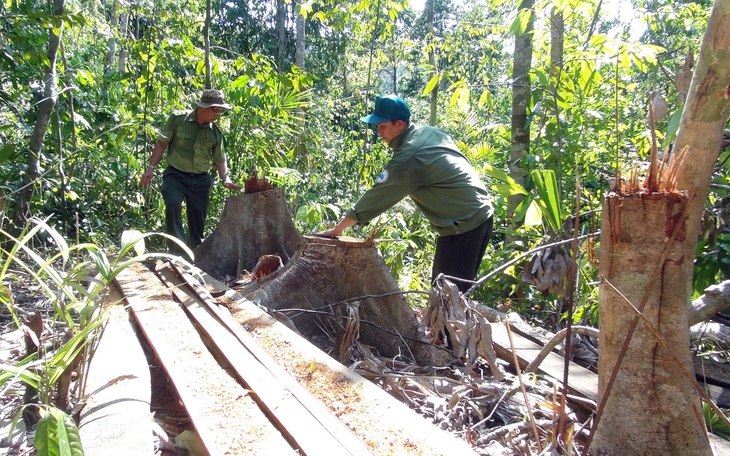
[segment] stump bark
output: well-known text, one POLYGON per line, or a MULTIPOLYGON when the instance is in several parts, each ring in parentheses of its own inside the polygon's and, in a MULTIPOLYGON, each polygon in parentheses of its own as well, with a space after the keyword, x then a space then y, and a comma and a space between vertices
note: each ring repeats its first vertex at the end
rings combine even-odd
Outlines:
POLYGON ((711 455, 703 422, 699 395, 692 383, 693 367, 691 358, 687 307, 689 292, 683 279, 687 266, 691 267, 693 255, 685 246, 686 224, 682 217, 688 199, 684 195, 667 193, 638 193, 631 195, 610 194, 605 200, 603 208, 600 273, 604 279, 600 289, 599 314, 600 331, 599 378, 598 386, 599 400, 606 404, 596 430, 591 450, 599 455, 623 455, 640 453, 644 455, 711 455), (630 303, 642 311, 643 316, 666 342, 666 348, 629 307, 630 303), (621 359, 624 343, 627 348, 621 359), (635 332, 629 332, 635 323, 635 332))
POLYGON ((195 251, 195 265, 217 279, 227 276, 237 278, 245 271, 251 271, 256 265, 259 258, 264 255, 278 255, 285 264, 295 252, 301 236, 295 227, 283 192, 279 188, 264 191, 233 196, 227 199, 220 221, 214 232, 202 242, 195 251))
MULTIPOLYGON (((295 254, 283 268, 261 279, 244 286, 239 292, 249 300, 268 309, 282 311, 305 337, 322 332, 322 328, 338 328, 345 332, 341 324, 344 319, 336 317, 348 315, 354 307, 359 314, 359 341, 374 347, 384 356, 393 357, 401 355, 413 359, 420 364, 432 364, 435 356, 434 348, 426 342, 420 331, 415 314, 404 298, 373 241, 343 237, 335 238, 324 238, 313 236, 303 236, 295 254)), ((237 309, 230 309, 235 315, 237 309)))

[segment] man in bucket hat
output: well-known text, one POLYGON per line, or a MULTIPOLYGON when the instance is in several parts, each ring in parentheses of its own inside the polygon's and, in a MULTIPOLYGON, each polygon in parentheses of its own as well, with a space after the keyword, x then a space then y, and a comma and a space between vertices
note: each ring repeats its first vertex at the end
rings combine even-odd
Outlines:
MULTIPOLYGON (((223 91, 208 89, 203 91, 195 109, 189 111, 175 112, 170 115, 159 135, 147 168, 139 181, 142 186, 148 186, 155 173, 156 166, 161 162, 165 149, 169 150, 166 157, 167 166, 163 173, 163 180, 161 191, 165 204, 165 227, 166 233, 176 237, 193 249, 201 243, 204 235, 204 225, 208 210, 210 193, 213 182, 213 176, 210 172, 213 163, 225 188, 233 190, 241 190, 242 186, 233 182, 229 176, 223 145, 223 134, 215 122, 224 110, 231 109, 231 105, 225 102, 223 91), (186 205, 188 232, 187 236, 183 226, 182 213, 183 201, 186 205)), ((180 254, 181 250, 174 242, 168 242, 169 251, 180 254)))
POLYGON ((476 172, 459 150, 450 136, 442 130, 431 126, 418 126, 410 123, 411 113, 408 104, 400 97, 393 95, 377 96, 374 112, 361 120, 371 125, 376 125, 379 136, 388 143, 393 152, 393 156, 373 185, 334 228, 315 234, 329 237, 338 236, 348 227, 369 222, 408 195, 426 217, 437 234, 436 248, 432 272, 432 282, 440 273, 461 279, 456 284, 463 293, 475 278, 492 231, 494 211, 489 193, 476 172))

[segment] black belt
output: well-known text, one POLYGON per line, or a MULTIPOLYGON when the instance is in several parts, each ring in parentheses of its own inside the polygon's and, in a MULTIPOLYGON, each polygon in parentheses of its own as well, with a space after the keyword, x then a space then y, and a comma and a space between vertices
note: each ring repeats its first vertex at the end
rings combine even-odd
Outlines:
POLYGON ((168 167, 177 172, 188 176, 192 176, 192 177, 205 175, 210 174, 206 172, 202 173, 192 173, 183 171, 176 168, 170 165, 168 165, 168 167))

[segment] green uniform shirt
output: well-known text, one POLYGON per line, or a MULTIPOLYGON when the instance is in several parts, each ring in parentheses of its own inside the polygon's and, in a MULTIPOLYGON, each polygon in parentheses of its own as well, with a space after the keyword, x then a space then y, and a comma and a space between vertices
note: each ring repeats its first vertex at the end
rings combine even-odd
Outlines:
POLYGON ((494 211, 489 193, 476 172, 447 133, 435 127, 410 125, 402 134, 392 140, 389 145, 393 150, 393 156, 374 184, 345 216, 361 223, 368 222, 390 208, 404 197, 409 196, 430 222, 433 229, 441 236, 460 234, 472 230, 492 216, 494 211))
POLYGON ((170 115, 163 129, 159 132, 158 141, 168 144, 167 164, 181 171, 198 174, 210 172, 212 162, 216 164, 226 160, 223 148, 223 135, 219 127, 214 123, 208 123, 201 126, 196 122, 196 110, 181 112, 175 112, 170 115))

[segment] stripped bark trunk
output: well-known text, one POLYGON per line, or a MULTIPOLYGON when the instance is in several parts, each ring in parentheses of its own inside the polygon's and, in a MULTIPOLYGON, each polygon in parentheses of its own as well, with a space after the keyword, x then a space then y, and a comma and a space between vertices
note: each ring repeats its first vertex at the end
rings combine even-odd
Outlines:
POLYGON ((294 225, 286 200, 282 191, 278 189, 264 191, 233 196, 226 200, 224 210, 218 225, 212 234, 202 242, 195 251, 195 265, 215 278, 231 277, 238 278, 245 271, 252 271, 262 255, 278 255, 285 264, 294 253, 301 237, 294 225))
POLYGON ((603 280, 600 290, 600 321, 599 400, 606 403, 596 431, 592 448, 597 455, 617 455, 634 454, 638 451, 646 455, 712 455, 701 416, 700 396, 687 374, 693 375, 692 361, 689 349, 688 290, 683 286, 686 262, 693 262, 685 249, 687 197, 678 193, 642 193, 623 195, 612 193, 605 200, 603 210, 600 273, 603 280), (629 303, 640 309, 643 315, 666 341, 669 351, 637 318, 629 303), (631 335, 632 324, 637 326, 631 335), (627 338, 626 351, 622 353, 627 338))
POLYGON ((677 180, 677 188, 689 198, 678 200, 674 194, 642 193, 626 196, 613 193, 606 198, 603 211, 600 273, 606 280, 600 288, 600 314, 601 348, 599 356, 599 410, 606 408, 598 423, 592 448, 596 454, 657 454, 712 455, 699 408, 698 392, 693 390, 691 357, 689 348, 688 305, 690 294, 694 257, 702 213, 730 109, 730 59, 726 59, 730 46, 730 0, 716 0, 710 17, 672 153, 688 151, 677 180), (641 306, 643 315, 667 342, 667 350, 639 322, 619 369, 616 365, 624 339, 636 320, 628 312, 627 300, 641 306), (615 380, 609 395, 608 387, 614 374, 615 380), (680 221, 677 217, 679 213, 686 214, 680 221), (678 229, 676 238, 670 237, 678 229))
POLYGON ((322 334, 322 327, 338 334, 345 331, 336 315, 348 315, 346 307, 348 303, 358 309, 360 322, 359 335, 360 341, 377 349, 381 355, 390 357, 403 356, 414 359, 421 364, 433 364, 435 348, 428 344, 420 330, 415 314, 400 291, 373 241, 342 237, 334 239, 304 236, 296 253, 285 267, 264 278, 243 287, 239 292, 249 300, 270 310, 278 310, 286 315, 303 335, 322 334))

